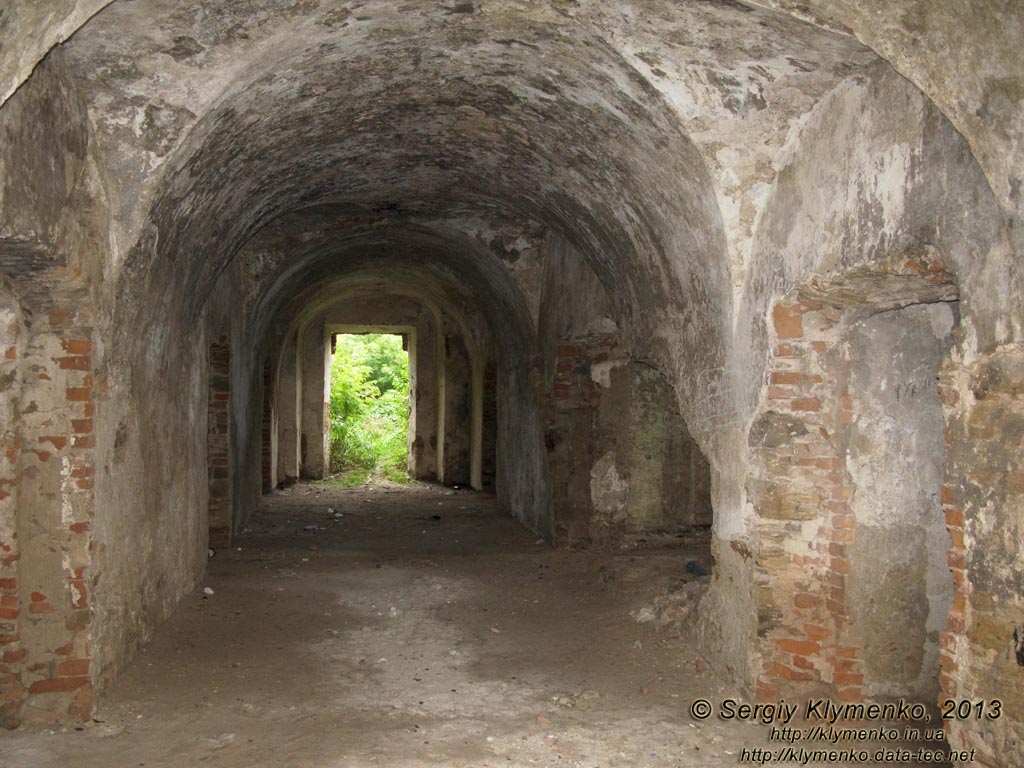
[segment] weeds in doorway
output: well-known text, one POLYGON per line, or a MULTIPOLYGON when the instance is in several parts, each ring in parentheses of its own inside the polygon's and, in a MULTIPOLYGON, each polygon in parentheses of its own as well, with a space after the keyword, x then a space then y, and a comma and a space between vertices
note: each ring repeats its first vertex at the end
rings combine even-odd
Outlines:
POLYGON ((385 334, 337 335, 331 370, 330 423, 330 461, 342 485, 359 485, 378 478, 395 482, 407 482, 407 437, 409 414, 409 375, 408 358, 400 336, 385 334))

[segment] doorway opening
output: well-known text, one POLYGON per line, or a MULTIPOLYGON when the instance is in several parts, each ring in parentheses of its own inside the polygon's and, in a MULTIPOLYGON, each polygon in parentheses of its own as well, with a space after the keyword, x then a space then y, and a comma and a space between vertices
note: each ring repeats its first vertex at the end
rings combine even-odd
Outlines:
POLYGON ((333 477, 344 486, 383 481, 409 483, 410 405, 410 369, 408 335, 389 333, 339 333, 332 335, 329 381, 329 464, 333 477))

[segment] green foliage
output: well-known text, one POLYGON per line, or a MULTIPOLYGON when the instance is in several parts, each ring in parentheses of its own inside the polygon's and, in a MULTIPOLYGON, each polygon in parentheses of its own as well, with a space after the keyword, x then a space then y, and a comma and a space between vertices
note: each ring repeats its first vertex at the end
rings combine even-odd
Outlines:
POLYGON ((391 480, 406 479, 409 377, 408 360, 399 336, 383 334, 339 335, 331 366, 330 427, 331 466, 336 471, 369 470, 374 476, 384 476, 391 480))

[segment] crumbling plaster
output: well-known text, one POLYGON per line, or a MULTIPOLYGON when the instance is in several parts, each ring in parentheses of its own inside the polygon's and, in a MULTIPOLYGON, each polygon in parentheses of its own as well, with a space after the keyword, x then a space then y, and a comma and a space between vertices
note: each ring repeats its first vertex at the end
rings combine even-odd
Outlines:
MULTIPOLYGON (((480 313, 498 341, 499 455, 526 457, 499 489, 523 521, 550 536, 536 381, 527 372, 546 330, 541 313, 545 266, 557 248, 572 248, 608 293, 603 312, 632 354, 649 361, 673 383, 682 416, 712 463, 717 581, 701 609, 709 631, 741 681, 757 676, 751 556, 754 510, 746 503, 747 425, 765 408, 770 304, 796 287, 839 275, 888 273, 905 260, 938 260, 952 276, 940 296, 962 301, 952 361, 982 371, 993 356, 1013 357, 1021 342, 1021 14, 996 1, 966 15, 967 3, 777 2, 778 11, 733 2, 399 4, 264 0, 244 5, 216 0, 138 0, 112 4, 48 57, 0 112, 4 127, 0 246, 28 244, 32 263, 68 264, 96 299, 98 570, 106 583, 129 584, 151 565, 134 593, 112 588, 97 596, 96 669, 112 674, 201 573, 203 545, 195 516, 204 499, 205 350, 226 329, 233 345, 236 466, 257 467, 263 357, 280 341, 318 281, 373 289, 416 282, 418 296, 480 313)), ((34 42, 0 52, 0 83, 23 82, 47 48, 101 5, 64 3, 48 18, 19 1, 0 20, 34 42)), ((991 539, 992 511, 968 493, 969 532, 991 539)), ((983 412, 962 380, 963 409, 946 414, 958 429, 983 412)), ((258 477, 239 472, 235 500, 243 511, 259 493, 258 477)), ((1005 577, 1007 555, 995 575, 987 554, 976 559, 971 576, 985 585, 1005 577)), ((963 446, 954 445, 957 471, 971 465, 963 446)), ((916 299, 897 295, 880 300, 888 309, 916 299)))

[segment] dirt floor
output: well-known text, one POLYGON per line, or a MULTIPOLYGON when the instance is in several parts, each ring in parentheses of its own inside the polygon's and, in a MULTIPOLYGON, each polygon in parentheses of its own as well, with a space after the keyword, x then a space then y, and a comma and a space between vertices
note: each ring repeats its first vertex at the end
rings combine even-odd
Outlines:
POLYGON ((246 766, 385 768, 519 766, 594 768, 734 765, 751 760, 740 750, 767 746, 765 725, 693 719, 688 708, 697 697, 717 702, 737 693, 719 685, 712 670, 670 629, 651 621, 655 597, 694 579, 709 562, 706 538, 637 543, 635 551, 554 552, 513 521, 496 513, 492 496, 434 486, 345 488, 302 483, 268 497, 235 548, 215 553, 204 581, 115 684, 101 695, 95 722, 80 728, 0 734, 0 765, 21 768, 72 766, 79 768, 246 766))

